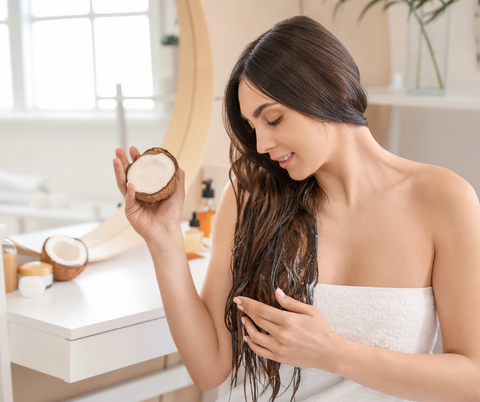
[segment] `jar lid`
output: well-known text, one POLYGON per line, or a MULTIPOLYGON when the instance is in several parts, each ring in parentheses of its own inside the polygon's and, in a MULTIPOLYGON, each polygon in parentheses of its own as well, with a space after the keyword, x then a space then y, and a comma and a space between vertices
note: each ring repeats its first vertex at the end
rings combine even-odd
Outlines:
POLYGON ((25 276, 41 276, 51 274, 53 273, 53 269, 52 265, 44 262, 36 261, 32 261, 19 265, 17 270, 18 274, 25 276))

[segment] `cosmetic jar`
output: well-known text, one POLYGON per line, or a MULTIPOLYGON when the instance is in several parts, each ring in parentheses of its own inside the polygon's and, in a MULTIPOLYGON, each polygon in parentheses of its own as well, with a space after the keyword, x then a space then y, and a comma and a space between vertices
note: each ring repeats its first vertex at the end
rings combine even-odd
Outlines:
POLYGON ((53 269, 52 265, 44 262, 36 261, 31 261, 18 266, 17 273, 18 283, 20 283, 21 278, 31 276, 37 276, 43 278, 46 288, 50 287, 53 283, 53 269))
POLYGON ((32 298, 39 297, 44 293, 45 289, 45 282, 41 276, 25 276, 20 279, 18 288, 20 292, 23 297, 32 298))

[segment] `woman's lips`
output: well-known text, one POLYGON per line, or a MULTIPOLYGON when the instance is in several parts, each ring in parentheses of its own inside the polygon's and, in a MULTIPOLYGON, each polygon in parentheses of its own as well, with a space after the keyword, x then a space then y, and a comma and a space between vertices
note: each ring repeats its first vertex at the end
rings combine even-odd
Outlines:
POLYGON ((291 156, 285 161, 281 162, 279 161, 280 166, 283 168, 287 168, 290 164, 295 154, 292 152, 291 156))

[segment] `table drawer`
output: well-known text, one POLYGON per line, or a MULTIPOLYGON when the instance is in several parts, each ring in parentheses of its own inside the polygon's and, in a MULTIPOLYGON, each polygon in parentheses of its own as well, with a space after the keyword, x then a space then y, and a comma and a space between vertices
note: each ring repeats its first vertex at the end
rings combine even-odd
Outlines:
POLYGON ((170 333, 166 318, 161 318, 70 341, 48 333, 10 322, 9 327, 10 353, 12 362, 64 380, 71 383, 155 358, 168 354, 173 353, 177 350, 170 333))

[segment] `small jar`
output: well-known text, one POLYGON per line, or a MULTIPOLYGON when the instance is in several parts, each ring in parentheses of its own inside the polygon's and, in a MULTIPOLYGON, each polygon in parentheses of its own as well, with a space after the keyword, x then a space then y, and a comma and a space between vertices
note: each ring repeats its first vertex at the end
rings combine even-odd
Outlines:
POLYGON ((5 284, 5 289, 6 293, 14 292, 17 288, 17 249, 13 242, 5 238, 2 243, 2 249, 4 270, 5 284))
POLYGON ((53 269, 52 265, 44 262, 36 261, 31 261, 18 266, 18 271, 17 275, 18 279, 18 283, 20 283, 20 279, 27 276, 38 276, 43 278, 45 282, 45 286, 46 288, 50 287, 53 283, 53 269))
POLYGON ((30 298, 35 298, 41 296, 44 292, 46 288, 45 286, 45 282, 41 276, 22 276, 19 282, 19 289, 20 293, 23 297, 30 298))

